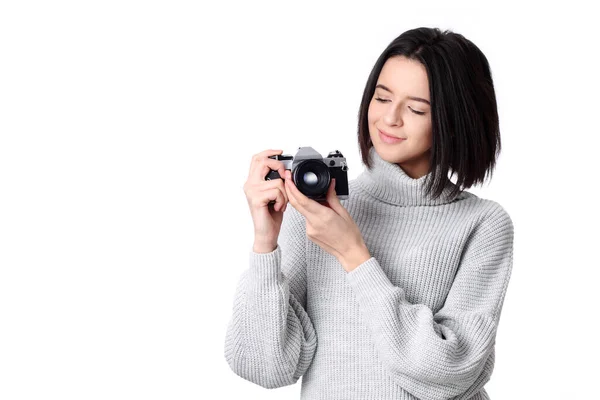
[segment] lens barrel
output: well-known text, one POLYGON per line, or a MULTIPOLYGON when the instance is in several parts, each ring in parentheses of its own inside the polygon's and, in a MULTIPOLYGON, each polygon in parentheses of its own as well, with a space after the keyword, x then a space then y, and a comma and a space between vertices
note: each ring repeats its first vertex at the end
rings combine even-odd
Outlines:
POLYGON ((311 159, 300 162, 294 170, 292 175, 294 183, 299 190, 306 196, 317 196, 326 195, 329 186, 331 181, 331 175, 329 171, 329 167, 321 160, 311 159))

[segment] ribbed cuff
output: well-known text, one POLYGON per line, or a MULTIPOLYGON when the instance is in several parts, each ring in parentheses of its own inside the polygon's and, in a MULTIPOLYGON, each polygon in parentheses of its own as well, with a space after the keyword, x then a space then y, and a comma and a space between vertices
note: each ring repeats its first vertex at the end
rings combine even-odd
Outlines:
POLYGON ((346 280, 353 289, 359 302, 366 301, 370 303, 377 298, 386 297, 396 289, 382 269, 377 260, 373 256, 370 259, 361 264, 353 270, 346 274, 346 280))
POLYGON ((248 278, 255 287, 260 288, 264 288, 269 287, 278 283, 280 277, 281 265, 281 247, 278 245, 272 252, 266 253, 257 253, 251 250, 249 256, 249 267, 248 278))

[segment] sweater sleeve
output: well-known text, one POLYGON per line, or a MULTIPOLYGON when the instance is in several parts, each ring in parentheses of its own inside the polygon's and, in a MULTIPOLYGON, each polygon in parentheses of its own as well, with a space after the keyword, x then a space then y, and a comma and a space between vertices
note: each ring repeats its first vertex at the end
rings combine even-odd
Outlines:
POLYGON ((225 357, 231 369, 240 377, 266 388, 274 388, 294 384, 306 371, 312 361, 316 349, 317 341, 315 330, 306 311, 306 261, 305 254, 306 244, 305 223, 302 215, 290 205, 284 215, 276 249, 269 253, 256 253, 251 250, 249 260, 249 267, 242 275, 237 286, 233 307, 233 314, 228 325, 225 340, 225 357))
POLYGON ((376 259, 372 257, 345 276, 356 294, 362 317, 371 331, 377 351, 391 378, 401 387, 421 400, 467 399, 481 389, 489 379, 493 369, 495 339, 502 307, 512 268, 514 231, 512 220, 502 207, 497 204, 478 224, 471 233, 463 250, 459 267, 443 307, 434 315, 431 309, 422 304, 412 304, 406 300, 403 288, 394 286, 390 281, 376 259))

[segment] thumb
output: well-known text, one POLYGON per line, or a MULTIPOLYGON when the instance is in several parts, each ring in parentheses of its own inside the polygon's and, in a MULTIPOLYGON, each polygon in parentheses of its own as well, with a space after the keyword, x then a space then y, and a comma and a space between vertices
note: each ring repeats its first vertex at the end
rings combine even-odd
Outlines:
POLYGON ((339 214, 343 211, 345 211, 344 207, 341 204, 338 197, 337 196, 335 190, 335 178, 332 178, 332 180, 328 189, 326 197, 328 203, 331 208, 339 214))

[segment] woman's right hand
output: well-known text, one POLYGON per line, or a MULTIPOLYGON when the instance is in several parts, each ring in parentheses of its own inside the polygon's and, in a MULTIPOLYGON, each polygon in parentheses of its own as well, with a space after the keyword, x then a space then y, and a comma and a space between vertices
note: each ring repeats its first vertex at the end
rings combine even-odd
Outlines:
POLYGON ((284 164, 280 161, 268 157, 274 155, 281 154, 283 150, 266 150, 252 157, 248 178, 243 187, 249 206, 254 225, 255 238, 254 251, 262 253, 273 251, 276 247, 284 212, 287 206, 288 199, 283 180, 285 171, 284 164), (264 180, 270 170, 277 170, 282 179, 264 180), (274 199, 276 203, 270 207, 268 203, 274 199))

